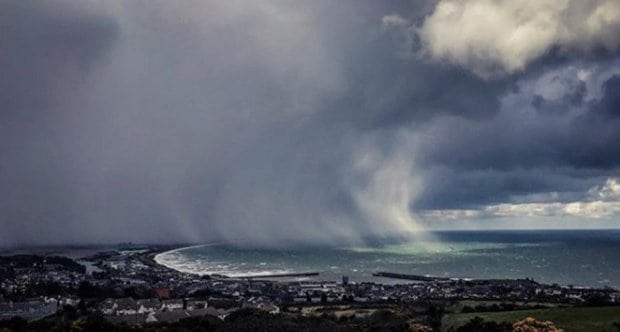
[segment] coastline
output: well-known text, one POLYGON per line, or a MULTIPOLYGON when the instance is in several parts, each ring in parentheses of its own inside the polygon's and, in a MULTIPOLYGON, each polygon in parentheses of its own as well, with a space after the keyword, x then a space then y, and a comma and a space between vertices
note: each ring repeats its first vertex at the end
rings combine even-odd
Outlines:
POLYGON ((162 267, 173 270, 178 272, 185 273, 196 274, 191 272, 181 270, 171 264, 164 263, 160 257, 161 256, 174 253, 183 250, 187 249, 201 247, 206 245, 204 244, 199 244, 197 245, 189 245, 178 246, 171 248, 166 249, 162 248, 153 252, 149 253, 149 259, 155 264, 162 267))
POLYGON ((65 257, 73 259, 78 259, 106 251, 113 250, 118 247, 114 245, 95 245, 73 246, 52 245, 50 246, 37 246, 15 247, 9 247, 0 249, 0 256, 28 255, 49 256, 56 256, 65 257))
POLYGON ((321 275, 320 279, 340 280, 343 275, 356 282, 375 282, 389 284, 398 283, 395 279, 372 276, 378 271, 450 278, 483 279, 487 278, 504 279, 530 278, 548 284, 573 285, 579 287, 611 287, 620 290, 620 279, 612 273, 618 268, 608 264, 600 264, 590 267, 586 262, 595 262, 590 249, 592 243, 597 245, 600 262, 612 262, 618 257, 617 252, 609 251, 620 243, 620 234, 596 232, 564 232, 560 234, 554 233, 537 233, 527 236, 522 233, 491 232, 469 233, 453 232, 443 238, 447 250, 415 253, 410 257, 401 255, 401 250, 414 251, 418 249, 405 247, 386 250, 372 247, 359 253, 355 250, 351 253, 339 251, 335 252, 315 248, 282 255, 272 255, 276 250, 269 249, 261 250, 240 248, 217 241, 200 244, 194 243, 158 244, 74 245, 60 246, 56 245, 9 248, 0 249, 0 256, 23 255, 58 256, 73 258, 83 265, 99 252, 103 256, 116 254, 125 257, 133 256, 153 267, 199 276, 224 275, 237 278, 258 277, 275 274, 300 273, 317 270, 321 275), (485 266, 484 274, 472 270, 469 265, 460 264, 465 260, 470 260, 478 266, 485 266), (504 260, 512 257, 518 268, 502 265, 504 260), (570 256, 563 255, 569 244, 572 251, 570 256), (587 271, 593 267, 601 274, 592 274, 587 271), (320 254, 324 261, 311 260, 320 254), (306 265, 306 253, 311 253, 306 265), (506 243, 501 246, 487 244, 506 243), (440 257, 433 260, 431 254, 440 257), (394 261, 383 264, 389 258, 394 261), (232 256, 238 252, 243 256, 232 256), (216 246, 212 252, 210 246, 216 246))
POLYGON ((141 248, 149 251, 142 255, 142 262, 148 265, 161 268, 172 270, 176 272, 187 273, 189 272, 178 270, 171 266, 161 263, 156 259, 158 255, 194 247, 202 246, 203 245, 180 244, 163 245, 145 244, 137 244, 129 246, 125 244, 105 245, 77 245, 63 246, 59 245, 43 246, 34 246, 7 248, 0 249, 0 257, 28 255, 47 257, 54 256, 70 258, 82 265, 86 266, 85 262, 90 262, 89 258, 96 255, 112 251, 119 252, 136 248, 141 248))

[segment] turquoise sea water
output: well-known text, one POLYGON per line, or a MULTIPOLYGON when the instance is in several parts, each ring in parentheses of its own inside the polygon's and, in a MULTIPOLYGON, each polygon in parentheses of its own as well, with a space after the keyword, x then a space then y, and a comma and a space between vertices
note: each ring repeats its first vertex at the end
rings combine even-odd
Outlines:
POLYGON ((242 248, 225 244, 197 246, 162 253, 155 258, 158 262, 181 271, 203 274, 217 273, 232 276, 295 272, 320 272, 319 279, 337 280, 346 274, 351 280, 362 281, 398 282, 394 280, 372 277, 373 272, 384 271, 449 277, 486 278, 533 278, 539 282, 598 287, 608 286, 620 289, 620 230, 600 230, 572 231, 497 231, 439 232, 433 233, 433 240, 409 242, 377 243, 361 246, 306 247, 279 249, 242 248))

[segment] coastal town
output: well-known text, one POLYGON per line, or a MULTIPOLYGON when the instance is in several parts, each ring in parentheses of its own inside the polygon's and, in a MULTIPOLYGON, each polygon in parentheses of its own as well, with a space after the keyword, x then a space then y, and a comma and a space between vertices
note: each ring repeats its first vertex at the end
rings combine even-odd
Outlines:
POLYGON ((544 305, 620 305, 620 292, 611 288, 592 288, 541 284, 531 279, 497 280, 476 280, 406 275, 387 272, 376 272, 376 277, 399 278, 399 283, 352 282, 344 275, 341 280, 321 280, 318 274, 310 278, 297 275, 282 275, 236 278, 219 275, 199 275, 180 272, 155 263, 154 256, 165 249, 154 247, 131 247, 100 252, 76 260, 59 256, 21 255, 0 256, 0 320, 18 317, 28 321, 42 319, 69 307, 100 315, 111 324, 144 325, 179 321, 187 318, 208 316, 222 321, 231 313, 243 309, 251 309, 270 314, 309 315, 335 311, 361 313, 365 310, 380 308, 399 308, 441 303, 456 303, 460 301, 500 301, 505 307, 509 302, 514 307, 515 303, 527 308, 544 305))

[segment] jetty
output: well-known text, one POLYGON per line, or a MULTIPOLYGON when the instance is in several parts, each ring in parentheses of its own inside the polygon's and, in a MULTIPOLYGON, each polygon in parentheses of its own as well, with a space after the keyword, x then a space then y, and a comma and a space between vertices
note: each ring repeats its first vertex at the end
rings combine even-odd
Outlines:
POLYGON ((291 273, 269 274, 262 274, 234 277, 237 279, 267 279, 277 278, 300 277, 310 277, 317 276, 321 273, 317 272, 302 272, 300 273, 291 273))
POLYGON ((409 274, 395 273, 379 271, 372 274, 373 276, 378 277, 409 280, 425 282, 442 281, 448 281, 451 279, 447 278, 430 276, 417 275, 409 274))

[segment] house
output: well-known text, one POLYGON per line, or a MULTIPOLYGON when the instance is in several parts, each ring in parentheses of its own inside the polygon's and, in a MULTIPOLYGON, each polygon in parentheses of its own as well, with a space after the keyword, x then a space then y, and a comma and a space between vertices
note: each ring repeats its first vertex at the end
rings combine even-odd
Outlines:
POLYGON ((293 302, 296 303, 303 303, 308 302, 308 301, 307 297, 295 297, 294 299, 293 297, 293 302))
POLYGON ((222 320, 224 320, 227 315, 231 312, 223 309, 217 309, 213 307, 205 307, 207 308, 190 311, 191 316, 213 316, 218 318, 222 320))
POLYGON ((170 291, 168 288, 164 287, 155 287, 153 290, 158 298, 161 300, 168 299, 170 298, 170 291))
POLYGON ((164 322, 175 322, 185 318, 187 318, 191 315, 184 310, 176 310, 174 311, 165 311, 153 313, 149 314, 146 320, 147 323, 164 322))
POLYGON ((271 314, 276 314, 280 313, 280 308, 273 304, 266 304, 257 308, 264 311, 265 311, 271 314))
POLYGON ((118 315, 123 315, 136 314, 138 310, 138 307, 136 301, 132 298, 127 297, 129 298, 121 298, 116 300, 115 303, 115 314, 118 315))
POLYGON ((299 313, 301 311, 299 307, 293 306, 289 306, 291 307, 288 307, 287 311, 291 313, 299 313))
POLYGON ((232 299, 227 298, 211 297, 208 300, 209 306, 212 306, 216 308, 228 309, 238 307, 239 305, 237 302, 232 299))
POLYGON ((254 308, 268 312, 274 314, 279 313, 280 309, 276 306, 272 304, 270 299, 266 297, 260 296, 262 297, 250 297, 247 301, 243 303, 242 307, 247 308, 254 308))
POLYGON ((61 306, 65 305, 76 306, 78 305, 80 301, 81 301, 79 297, 75 296, 67 296, 63 297, 58 300, 58 304, 61 306))
POLYGON ((162 310, 168 311, 179 310, 183 309, 184 305, 183 300, 181 299, 170 299, 166 300, 162 300, 162 310))
POLYGON ((102 302, 98 306, 98 310, 104 315, 125 315, 136 314, 138 311, 138 306, 135 300, 131 298, 127 298, 115 299, 108 298, 102 302))
POLYGON ((186 300, 186 308, 184 309, 191 310, 206 308, 208 304, 207 300, 190 299, 192 300, 186 300))
POLYGON ((157 323, 159 321, 155 317, 154 313, 149 313, 146 318, 145 321, 147 324, 157 323))
POLYGON ((17 316, 27 320, 37 320, 53 314, 57 312, 58 307, 56 302, 46 303, 39 299, 29 299, 23 302, 10 302, 0 303, 0 320, 7 319, 17 316))
POLYGON ((114 299, 109 298, 98 304, 97 309, 104 315, 112 315, 114 312, 115 306, 114 308, 115 303, 114 299))
POLYGON ((154 312, 159 311, 162 309, 162 304, 159 299, 155 298, 150 298, 152 299, 143 299, 137 300, 138 313, 150 313, 154 312))
POLYGON ((613 292, 609 294, 609 298, 610 297, 612 302, 615 303, 620 303, 620 292, 613 292))
POLYGON ((108 259, 104 264, 112 269, 117 270, 121 270, 126 268, 127 264, 126 258, 122 256, 113 256, 108 259))

